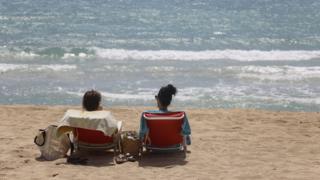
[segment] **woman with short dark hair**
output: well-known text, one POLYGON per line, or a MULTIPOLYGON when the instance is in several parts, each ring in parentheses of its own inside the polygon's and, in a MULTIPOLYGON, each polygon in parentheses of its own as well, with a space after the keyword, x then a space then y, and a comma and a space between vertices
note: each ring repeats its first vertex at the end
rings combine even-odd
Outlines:
POLYGON ((103 108, 100 106, 101 100, 101 94, 97 91, 93 90, 89 90, 91 91, 88 91, 84 94, 82 104, 83 109, 87 111, 93 111, 100 110, 103 108))

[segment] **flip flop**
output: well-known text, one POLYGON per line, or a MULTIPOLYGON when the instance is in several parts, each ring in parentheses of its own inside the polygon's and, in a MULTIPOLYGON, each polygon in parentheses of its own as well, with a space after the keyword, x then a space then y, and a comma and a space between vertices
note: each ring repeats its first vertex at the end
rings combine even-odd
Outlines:
POLYGON ((128 155, 127 160, 131 162, 135 162, 136 160, 137 159, 133 156, 129 156, 128 155))
POLYGON ((136 158, 132 155, 130 153, 126 153, 126 155, 125 155, 127 159, 127 161, 134 162, 136 161, 136 158))
POLYGON ((128 161, 127 157, 121 154, 119 155, 115 158, 115 162, 118 164, 121 164, 128 161))

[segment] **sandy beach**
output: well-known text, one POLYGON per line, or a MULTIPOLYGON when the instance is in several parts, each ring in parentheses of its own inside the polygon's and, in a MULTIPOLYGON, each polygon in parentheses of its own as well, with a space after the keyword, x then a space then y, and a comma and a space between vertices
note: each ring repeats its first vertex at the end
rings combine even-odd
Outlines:
MULTIPOLYGON (((1 121, 0 128, 0 149, 1 153, 0 160, 0 179, 152 179, 237 179, 241 180, 258 179, 279 179, 283 180, 290 179, 318 179, 320 175, 320 113, 292 112, 278 112, 258 110, 234 109, 230 110, 222 109, 186 109, 192 129, 192 144, 189 148, 190 152, 185 159, 181 153, 150 155, 143 156, 140 162, 127 162, 123 164, 114 164, 111 152, 88 155, 89 160, 87 165, 76 165, 66 164, 66 159, 59 159, 55 161, 43 161, 39 159, 39 151, 33 143, 33 138, 39 128, 44 128, 60 119, 68 108, 80 108, 78 107, 56 106, 2 106, 0 108, 0 117, 1 121)), ((143 107, 115 107, 110 109, 116 118, 124 122, 124 130, 137 130, 141 112, 149 108, 143 107)))

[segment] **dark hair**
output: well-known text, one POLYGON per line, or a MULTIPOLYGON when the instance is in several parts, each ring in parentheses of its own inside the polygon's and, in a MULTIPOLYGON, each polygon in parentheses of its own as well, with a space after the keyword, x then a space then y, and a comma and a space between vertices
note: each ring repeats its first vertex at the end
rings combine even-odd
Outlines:
POLYGON ((89 90, 91 91, 88 91, 84 94, 82 104, 83 108, 88 111, 94 111, 99 109, 99 107, 101 100, 101 94, 97 91, 93 90, 89 90))
POLYGON ((172 100, 172 95, 176 95, 177 91, 176 87, 172 86, 174 85, 168 84, 167 86, 161 87, 159 91, 157 96, 158 98, 158 100, 162 106, 166 107, 169 106, 172 100))

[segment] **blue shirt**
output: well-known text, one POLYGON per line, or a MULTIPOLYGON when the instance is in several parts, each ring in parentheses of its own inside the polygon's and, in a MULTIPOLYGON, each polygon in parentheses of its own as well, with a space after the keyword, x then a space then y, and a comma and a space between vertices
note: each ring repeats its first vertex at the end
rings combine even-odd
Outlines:
MULTIPOLYGON (((140 128, 139 135, 140 139, 143 139, 145 135, 149 130, 149 127, 148 129, 146 121, 142 114, 140 122, 140 128)), ((182 129, 182 135, 189 136, 191 133, 191 131, 187 116, 186 117, 186 113, 183 120, 182 129)), ((147 111, 145 112, 154 113, 162 113, 173 112, 175 111, 159 110, 150 110, 152 111, 147 111)))

